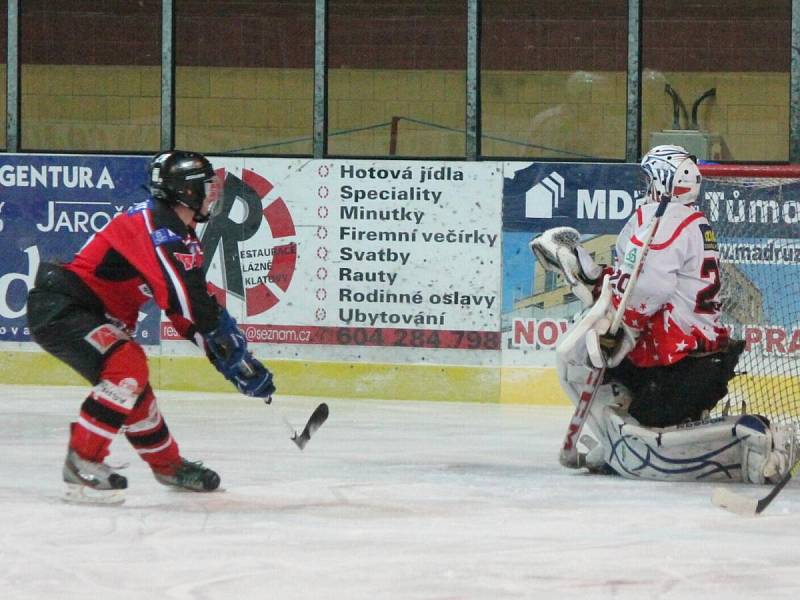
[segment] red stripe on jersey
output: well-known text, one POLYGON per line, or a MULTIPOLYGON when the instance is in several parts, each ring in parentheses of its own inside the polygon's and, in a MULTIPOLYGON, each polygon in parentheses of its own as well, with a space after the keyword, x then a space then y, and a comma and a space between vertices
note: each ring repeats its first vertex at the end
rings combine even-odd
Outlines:
MULTIPOLYGON (((669 239, 664 242, 656 244, 657 243, 651 243, 650 250, 659 250, 667 247, 672 244, 686 227, 697 219, 703 218, 703 214, 699 212, 695 212, 684 220, 674 231, 669 239)), ((634 234, 631 239, 631 242, 635 245, 640 247, 644 245, 640 239, 634 234)))
POLYGON ((642 207, 640 206, 636 211, 637 221, 637 225, 640 226, 644 223, 643 222, 642 207))

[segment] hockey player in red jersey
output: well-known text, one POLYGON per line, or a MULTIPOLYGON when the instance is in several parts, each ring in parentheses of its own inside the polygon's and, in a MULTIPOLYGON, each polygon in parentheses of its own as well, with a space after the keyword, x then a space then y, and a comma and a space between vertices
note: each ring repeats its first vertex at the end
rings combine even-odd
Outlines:
POLYGON ((112 441, 121 430, 161 484, 197 491, 213 491, 221 484, 219 474, 201 464, 184 459, 160 412, 150 383, 146 355, 133 336, 141 306, 151 298, 164 310, 180 334, 204 349, 213 365, 243 393, 268 399, 275 390, 270 372, 248 351, 245 338, 232 317, 208 292, 202 267, 203 254, 194 224, 207 221, 220 189, 211 163, 199 153, 172 150, 154 157, 148 168, 150 197, 114 218, 106 228, 92 236, 68 264, 42 263, 28 298, 27 316, 32 337, 47 351, 66 363, 94 385, 80 409, 78 420, 72 424, 63 474, 69 501, 120 502, 128 481, 104 462, 112 441))
POLYGON ((533 252, 544 268, 562 275, 577 295, 590 309, 557 348, 558 373, 563 388, 577 407, 593 374, 606 369, 587 419, 598 439, 581 464, 598 469, 610 468, 624 477, 650 479, 714 479, 762 483, 780 476, 787 470, 793 451, 794 432, 754 415, 703 420, 728 391, 727 386, 745 344, 731 339, 721 321, 719 256, 714 233, 704 214, 695 205, 702 179, 694 158, 680 146, 653 147, 640 162, 647 186, 645 202, 635 211, 616 239, 616 265, 597 265, 580 243, 580 233, 568 227, 550 229, 530 242, 533 252), (632 276, 635 263, 661 200, 668 201, 624 309, 621 329, 613 338, 606 333, 632 276))

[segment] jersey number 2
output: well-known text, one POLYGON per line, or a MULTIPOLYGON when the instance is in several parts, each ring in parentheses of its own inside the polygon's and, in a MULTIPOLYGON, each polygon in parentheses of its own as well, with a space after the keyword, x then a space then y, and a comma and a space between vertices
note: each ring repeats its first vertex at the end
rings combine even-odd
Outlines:
POLYGON ((695 313, 712 314, 719 309, 719 302, 715 299, 721 287, 718 261, 714 258, 709 257, 704 259, 701 268, 701 277, 704 279, 711 279, 711 283, 699 291, 696 296, 695 313))

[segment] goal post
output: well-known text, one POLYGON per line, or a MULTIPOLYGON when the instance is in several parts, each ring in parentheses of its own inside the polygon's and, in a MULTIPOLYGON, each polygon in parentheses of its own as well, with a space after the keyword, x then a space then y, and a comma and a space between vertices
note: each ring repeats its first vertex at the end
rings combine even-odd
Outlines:
MULTIPOLYGON (((800 424, 800 165, 708 165, 699 166, 704 179, 700 204, 714 231, 720 254, 721 280, 720 297, 724 323, 730 330, 733 338, 745 340, 746 346, 737 368, 738 375, 729 384, 730 413, 735 414, 744 411, 763 415, 776 422, 800 424)), ((721 401, 714 414, 721 414, 727 401, 721 401)))

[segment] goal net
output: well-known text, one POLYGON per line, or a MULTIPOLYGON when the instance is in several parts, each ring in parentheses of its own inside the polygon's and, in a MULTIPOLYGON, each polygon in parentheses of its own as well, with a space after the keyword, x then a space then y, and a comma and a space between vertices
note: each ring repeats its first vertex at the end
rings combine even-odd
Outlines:
POLYGON ((704 181, 700 203, 716 235, 720 253, 721 281, 720 295, 724 322, 734 338, 744 340, 747 344, 737 367, 737 375, 730 383, 728 401, 722 400, 714 411, 720 415, 728 402, 731 414, 745 412, 763 415, 776 422, 800 424, 800 166, 701 165, 704 181))

